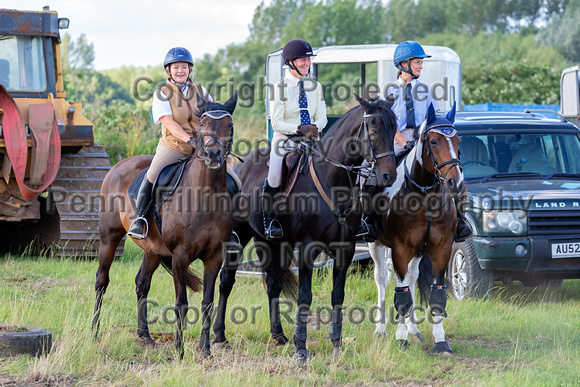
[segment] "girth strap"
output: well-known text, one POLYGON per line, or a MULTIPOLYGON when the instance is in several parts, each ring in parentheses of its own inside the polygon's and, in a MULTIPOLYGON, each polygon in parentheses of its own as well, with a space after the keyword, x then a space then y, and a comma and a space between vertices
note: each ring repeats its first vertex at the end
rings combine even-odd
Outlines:
POLYGON ((335 216, 337 216, 340 223, 344 223, 346 218, 355 208, 357 204, 358 200, 351 198, 351 203, 346 210, 341 213, 340 211, 334 204, 330 198, 326 193, 320 182, 314 169, 313 162, 314 161, 310 160, 309 165, 310 174, 313 181, 317 190, 322 197, 325 202, 333 212, 335 216))

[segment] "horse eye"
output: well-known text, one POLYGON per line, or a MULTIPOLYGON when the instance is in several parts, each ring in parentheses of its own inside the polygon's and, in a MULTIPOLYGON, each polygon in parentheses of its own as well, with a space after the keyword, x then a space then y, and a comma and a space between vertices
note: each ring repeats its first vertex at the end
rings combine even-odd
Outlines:
POLYGON ((437 146, 436 145, 438 144, 437 140, 434 139, 430 141, 431 145, 437 146))

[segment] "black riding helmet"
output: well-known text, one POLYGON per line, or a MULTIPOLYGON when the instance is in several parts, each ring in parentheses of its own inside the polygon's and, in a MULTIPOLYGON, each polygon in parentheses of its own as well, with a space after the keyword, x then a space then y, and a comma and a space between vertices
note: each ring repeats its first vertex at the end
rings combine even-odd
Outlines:
POLYGON ((293 62, 296 58, 311 57, 315 56, 312 47, 307 41, 300 39, 295 39, 288 42, 284 47, 282 52, 282 56, 284 63, 297 72, 301 75, 303 75, 298 71, 293 62))

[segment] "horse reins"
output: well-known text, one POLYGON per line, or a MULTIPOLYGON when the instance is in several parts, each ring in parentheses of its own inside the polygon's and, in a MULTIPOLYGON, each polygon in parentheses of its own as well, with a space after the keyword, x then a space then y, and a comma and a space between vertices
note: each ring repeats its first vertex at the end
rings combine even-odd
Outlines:
MULTIPOLYGON (((458 166, 461 170, 461 161, 456 158, 451 158, 440 163, 437 163, 431 150, 430 144, 427 140, 427 136, 428 132, 435 128, 440 127, 449 127, 449 125, 434 125, 430 127, 424 132, 423 137, 423 143, 426 144, 427 153, 430 157, 432 161, 435 170, 434 177, 434 183, 429 186, 421 186, 411 178, 406 162, 404 162, 405 176, 406 180, 408 181, 424 193, 429 190, 438 187, 445 178, 453 166, 458 166), (443 175, 441 172, 441 168, 450 164, 452 164, 443 175)), ((442 190, 444 190, 444 186, 442 190)))
MULTIPOLYGON (((461 161, 456 158, 452 158, 439 163, 435 159, 428 141, 427 140, 427 135, 430 130, 439 127, 447 127, 450 125, 434 125, 425 130, 423 137, 423 141, 426 145, 427 153, 430 157, 433 163, 435 169, 434 178, 434 184, 427 186, 421 186, 411 178, 406 161, 404 161, 405 176, 406 180, 413 184, 416 187, 420 189, 424 195, 427 191, 442 185, 441 193, 443 194, 445 187, 441 184, 453 166, 456 165, 461 169, 461 161), (451 163, 451 165, 447 170, 443 176, 441 173, 440 168, 451 163)), ((429 238, 429 236, 432 220, 433 207, 429 206, 425 206, 421 204, 427 211, 427 225, 422 250, 420 254, 422 256, 425 254, 429 238)))
MULTIPOLYGON (((362 122, 357 132, 357 138, 360 138, 361 131, 365 131, 368 144, 370 151, 370 161, 365 159, 370 166, 348 166, 330 158, 316 149, 309 143, 303 140, 301 144, 309 150, 313 154, 319 157, 325 161, 335 166, 346 170, 349 179, 349 183, 352 193, 354 185, 352 180, 351 173, 355 174, 362 178, 368 179, 373 175, 375 167, 376 161, 381 158, 393 155, 394 157, 395 151, 389 151, 376 155, 372 146, 368 126, 368 118, 373 117, 380 117, 385 122, 383 115, 379 113, 370 114, 364 113, 362 122), (363 173, 361 169, 368 169, 369 173, 363 173)), ((309 162, 309 167, 312 178, 316 188, 323 199, 338 219, 341 224, 345 222, 346 217, 354 210, 358 199, 351 195, 350 200, 350 205, 342 212, 336 207, 324 190, 318 178, 311 159, 309 162)))

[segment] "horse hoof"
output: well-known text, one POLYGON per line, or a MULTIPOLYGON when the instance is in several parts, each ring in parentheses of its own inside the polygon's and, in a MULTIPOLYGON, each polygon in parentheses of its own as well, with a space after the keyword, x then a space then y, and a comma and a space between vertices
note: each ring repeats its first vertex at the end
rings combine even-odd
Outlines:
POLYGON ((141 337, 142 341, 145 346, 156 347, 157 347, 157 342, 156 344, 155 340, 150 337, 141 337))
POLYGON ((422 343, 422 338, 420 332, 415 333, 417 334, 412 334, 411 337, 412 340, 418 343, 422 343))
POLYGON ((433 349, 433 353, 436 354, 447 355, 451 355, 453 352, 448 342, 444 341, 445 342, 440 342, 436 343, 433 349))
POLYGON ((281 346, 286 345, 289 341, 289 340, 284 334, 280 334, 282 335, 273 336, 274 341, 275 339, 276 345, 277 346, 281 346))
POLYGON ((311 357, 309 351, 306 349, 299 349, 301 350, 297 350, 294 352, 293 359, 297 361, 302 364, 305 364, 311 357))
POLYGON ((408 341, 400 339, 396 341, 398 345, 399 344, 401 348, 401 349, 405 349, 409 348, 410 345, 408 341))
POLYGON ((222 342, 218 342, 214 341, 212 344, 212 347, 216 349, 224 350, 228 350, 232 348, 227 340, 222 342))
POLYGON ((333 359, 337 359, 339 357, 341 352, 341 348, 339 347, 333 347, 332 353, 332 357, 333 359))
POLYGON ((373 336, 374 335, 376 337, 385 337, 387 336, 387 332, 384 327, 381 329, 377 328, 374 332, 373 336))

